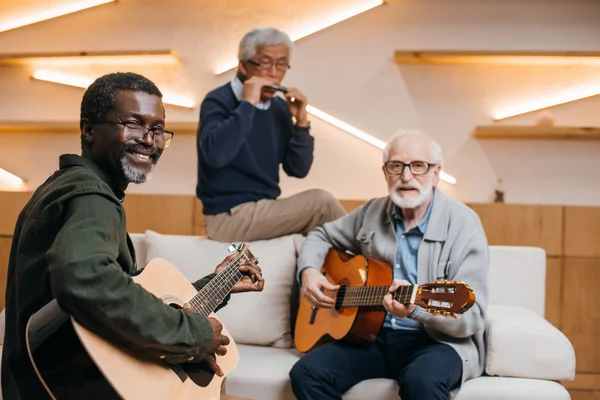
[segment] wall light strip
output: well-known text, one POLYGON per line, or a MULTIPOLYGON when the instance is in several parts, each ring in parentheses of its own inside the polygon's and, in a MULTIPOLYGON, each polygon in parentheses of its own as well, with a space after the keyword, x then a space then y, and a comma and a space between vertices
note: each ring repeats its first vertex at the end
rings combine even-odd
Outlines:
POLYGON ((503 108, 496 112, 493 118, 496 121, 536 111, 587 98, 600 95, 600 83, 590 86, 572 88, 564 92, 523 103, 503 108))
POLYGON ((116 1, 114 0, 72 0, 63 2, 64 4, 53 6, 41 5, 24 15, 8 15, 5 13, 2 19, 7 18, 4 22, 0 18, 0 32, 6 31, 29 25, 54 18, 101 5, 116 1))
MULTIPOLYGON (((307 112, 308 112, 316 117, 325 121, 355 136, 380 149, 385 149, 386 143, 370 135, 365 132, 342 121, 310 105, 307 105, 307 112)), ((456 184, 457 180, 452 176, 441 170, 440 178, 446 182, 452 184, 456 184)))
MULTIPOLYGON (((320 21, 315 21, 316 17, 312 16, 312 24, 302 26, 299 31, 289 32, 290 40, 296 41, 348 19, 386 3, 384 0, 368 0, 355 7, 346 9, 334 15, 324 16, 320 21)), ((222 74, 234 68, 238 65, 238 60, 237 59, 226 62, 215 71, 216 76, 222 74)))
MULTIPOLYGON (((66 74, 50 70, 40 69, 33 72, 33 79, 71 86, 82 88, 86 88, 95 80, 86 77, 78 76, 71 74, 66 74)), ((163 93, 163 103, 188 108, 194 108, 195 104, 194 100, 184 96, 170 93, 163 93)))
POLYGON ((1 168, 0 169, 0 189, 9 188, 15 189, 24 187, 25 181, 21 178, 1 168))

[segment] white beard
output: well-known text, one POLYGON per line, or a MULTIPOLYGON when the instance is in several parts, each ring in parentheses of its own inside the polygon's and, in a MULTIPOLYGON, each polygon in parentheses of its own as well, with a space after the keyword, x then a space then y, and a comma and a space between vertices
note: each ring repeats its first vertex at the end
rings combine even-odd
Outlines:
POLYGON ((150 172, 146 173, 146 174, 133 171, 130 166, 127 159, 127 155, 128 154, 124 153, 120 160, 123 172, 125 177, 129 183, 135 183, 137 184, 144 183, 151 180, 151 175, 156 165, 155 161, 152 163, 150 172))
POLYGON ((399 194, 398 189, 402 186, 402 181, 398 180, 393 187, 389 188, 389 194, 392 202, 402 209, 414 209, 424 204, 430 196, 433 190, 432 182, 435 174, 431 174, 430 176, 423 186, 416 180, 414 179, 410 186, 417 189, 419 193, 416 197, 412 196, 403 196, 399 194))

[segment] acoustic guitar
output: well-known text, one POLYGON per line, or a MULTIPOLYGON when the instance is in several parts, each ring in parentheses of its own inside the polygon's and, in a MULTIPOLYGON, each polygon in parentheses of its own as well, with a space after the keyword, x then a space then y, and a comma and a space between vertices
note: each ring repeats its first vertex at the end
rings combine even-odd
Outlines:
MULTIPOLYGON (((135 355, 97 335, 79 324, 60 309, 57 302, 54 300, 30 317, 27 326, 26 343, 30 358, 39 379, 52 399, 124 399, 128 400, 147 399, 198 399, 219 400, 223 379, 236 367, 239 357, 236 345, 224 326, 222 333, 231 339, 225 356, 216 356, 216 360, 224 373, 224 377, 217 376, 204 361, 170 365, 160 361, 147 359, 142 356, 135 355)), ((133 280, 172 307, 182 309, 186 302, 190 304, 195 312, 210 317, 217 318, 214 312, 234 286, 243 276, 239 269, 240 262, 245 258, 258 263, 245 244, 229 246, 229 252, 237 252, 237 256, 198 292, 188 280, 175 266, 162 259, 154 259, 133 280)))
MULTIPOLYGON (((389 293, 389 287, 393 280, 393 270, 390 265, 382 261, 365 257, 361 255, 353 256, 330 248, 321 271, 332 284, 341 285, 337 292, 324 290, 324 294, 336 300, 334 308, 317 308, 303 295, 300 301, 295 328, 295 346, 297 350, 304 353, 332 340, 343 340, 360 345, 374 342, 384 322, 386 312, 382 305, 384 296, 389 293)), ((437 282, 420 285, 402 285, 393 294, 394 299, 403 304, 415 304, 435 315, 454 317, 467 311, 475 303, 475 295, 470 287, 462 282, 437 282)))

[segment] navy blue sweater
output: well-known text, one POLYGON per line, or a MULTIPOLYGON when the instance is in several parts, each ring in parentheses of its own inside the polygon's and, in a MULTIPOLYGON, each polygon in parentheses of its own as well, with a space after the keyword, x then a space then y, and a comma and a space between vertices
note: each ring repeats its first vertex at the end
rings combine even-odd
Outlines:
POLYGON ((228 211, 239 204, 266 199, 276 199, 281 193, 279 185, 279 170, 280 164, 288 176, 303 178, 308 174, 313 161, 314 139, 307 130, 294 127, 291 114, 286 101, 278 97, 273 97, 269 110, 260 110, 247 101, 237 101, 229 82, 207 94, 200 108, 200 120, 197 137, 198 165, 198 181, 196 192, 203 205, 203 214, 212 215, 228 211))

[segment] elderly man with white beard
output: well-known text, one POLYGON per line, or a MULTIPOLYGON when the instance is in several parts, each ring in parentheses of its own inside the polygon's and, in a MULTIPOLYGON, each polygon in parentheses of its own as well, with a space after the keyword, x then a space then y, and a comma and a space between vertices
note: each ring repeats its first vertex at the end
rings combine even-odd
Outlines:
POLYGON ((290 373, 293 391, 298 399, 340 399, 342 394, 361 381, 376 378, 396 379, 402 400, 447 399, 458 391, 464 381, 481 375, 484 367, 484 348, 483 337, 488 296, 488 244, 482 225, 476 213, 465 205, 444 195, 437 187, 443 159, 440 146, 431 138, 421 132, 410 131, 400 133, 391 139, 383 151, 383 170, 390 196, 370 200, 353 212, 312 231, 305 240, 298 259, 299 277, 303 293, 315 307, 334 308, 334 300, 323 294, 323 290, 337 290, 339 286, 331 284, 320 271, 328 250, 332 248, 388 262, 393 270, 394 279, 383 302, 386 317, 376 340, 370 344, 359 346, 340 341, 330 342, 309 352, 296 363, 290 373), (402 284, 421 284, 445 279, 462 281, 470 285, 476 295, 476 303, 458 319, 436 316, 413 304, 401 304, 390 295, 402 284))

